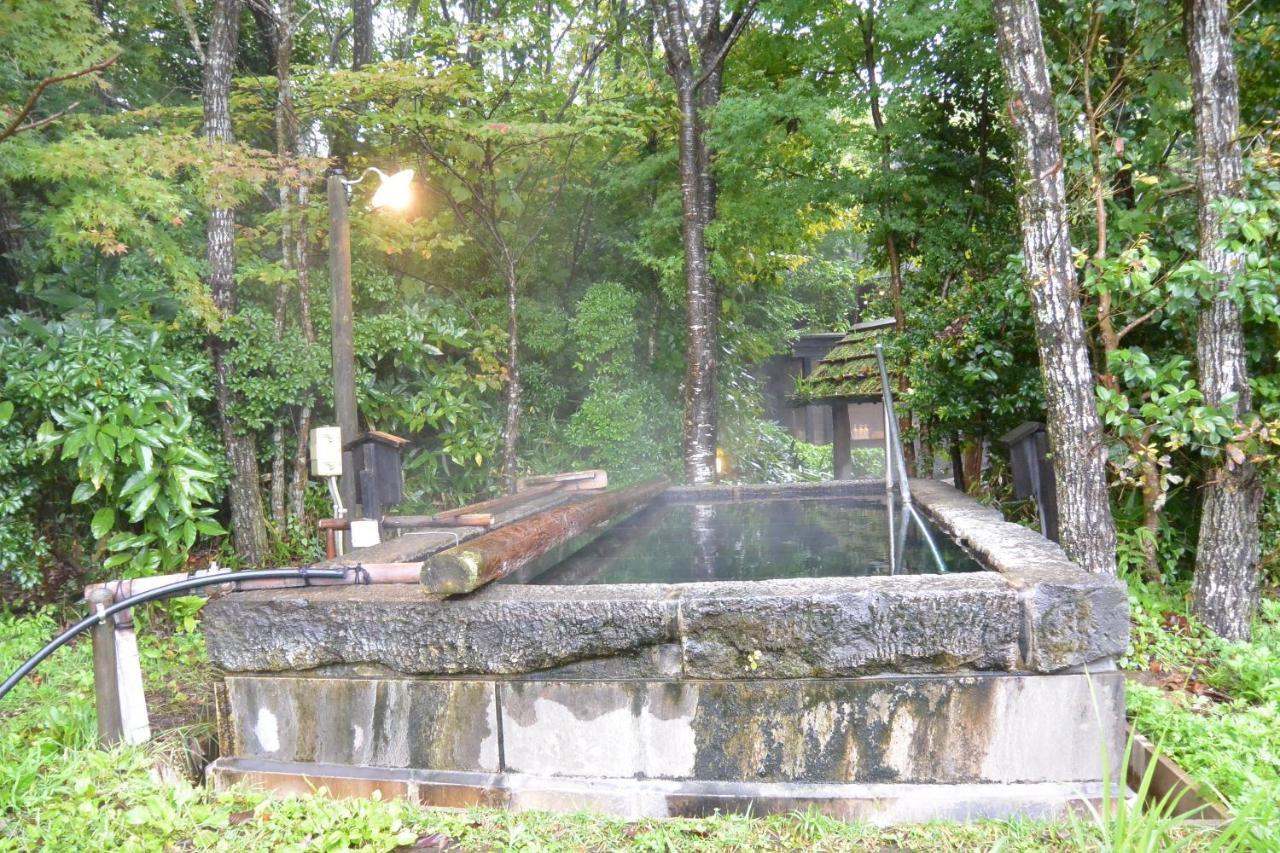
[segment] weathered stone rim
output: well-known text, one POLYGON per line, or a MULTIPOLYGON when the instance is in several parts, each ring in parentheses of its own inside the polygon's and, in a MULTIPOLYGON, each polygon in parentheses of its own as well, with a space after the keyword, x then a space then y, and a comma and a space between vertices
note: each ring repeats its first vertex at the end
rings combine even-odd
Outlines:
MULTIPOLYGON (((987 570, 967 573, 654 584, 556 585, 490 585, 469 595, 443 601, 431 599, 416 585, 268 590, 232 594, 207 606, 205 616, 211 662, 226 671, 280 671, 349 664, 383 664, 401 673, 422 675, 521 674, 678 646, 681 666, 638 671, 658 677, 741 678, 744 659, 760 679, 846 676, 883 673, 902 663, 908 672, 1014 671, 1047 673, 1103 661, 1122 653, 1128 640, 1127 592, 1115 577, 1088 574, 1066 558, 1060 547, 942 482, 912 480, 912 493, 924 514, 978 558, 987 570), (981 626, 959 649, 929 651, 930 637, 913 638, 907 628, 918 623, 925 634, 950 609, 976 615, 981 626), (361 634, 362 626, 341 621, 366 622, 365 631, 394 620, 438 623, 418 631, 403 627, 399 642, 431 649, 382 649, 361 634), (889 644, 882 658, 846 651, 850 641, 889 644), (564 634, 542 649, 535 631, 561 627, 564 634), (895 628, 878 641, 867 633, 888 630, 882 620, 895 628), (448 647, 452 636, 467 637, 467 644, 448 647)), ((885 497, 883 481, 866 480, 782 485, 673 487, 657 499, 668 503, 784 498, 885 497)))

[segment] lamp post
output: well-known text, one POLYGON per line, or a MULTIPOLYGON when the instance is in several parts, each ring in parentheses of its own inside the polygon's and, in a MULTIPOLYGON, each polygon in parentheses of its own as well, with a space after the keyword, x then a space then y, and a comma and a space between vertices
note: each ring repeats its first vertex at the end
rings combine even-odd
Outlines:
MULTIPOLYGON (((381 183, 371 200, 371 206, 376 209, 404 209, 413 200, 410 185, 414 172, 407 169, 389 176, 374 166, 364 170, 358 179, 346 180, 340 170, 328 176, 327 187, 329 210, 330 254, 329 261, 332 290, 332 362, 335 413, 344 447, 358 436, 358 416, 355 381, 354 334, 350 224, 348 214, 348 188, 360 182, 371 171, 380 175, 381 183)), ((344 449, 339 494, 348 514, 354 514, 356 503, 356 481, 351 454, 344 449)))

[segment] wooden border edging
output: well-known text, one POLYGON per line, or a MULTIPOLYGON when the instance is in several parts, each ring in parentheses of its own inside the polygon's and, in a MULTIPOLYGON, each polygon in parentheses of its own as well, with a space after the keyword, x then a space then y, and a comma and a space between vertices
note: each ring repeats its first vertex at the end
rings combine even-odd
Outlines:
POLYGON ((1199 784, 1162 752, 1157 752, 1156 748, 1149 739, 1135 731, 1131 723, 1126 723, 1126 731, 1132 742, 1126 780, 1133 790, 1138 790, 1150 764, 1154 759, 1156 765, 1153 771, 1148 791, 1148 802, 1142 805, 1156 804, 1168 797, 1174 815, 1193 815, 1197 821, 1212 822, 1228 821, 1231 817, 1226 808, 1204 795, 1199 784))

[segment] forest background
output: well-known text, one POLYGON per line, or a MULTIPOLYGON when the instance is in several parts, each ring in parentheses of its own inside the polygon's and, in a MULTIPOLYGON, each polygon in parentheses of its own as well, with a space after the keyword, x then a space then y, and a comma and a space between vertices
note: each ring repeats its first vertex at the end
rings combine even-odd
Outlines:
MULTIPOLYGON (((402 216, 369 209, 373 179, 354 187, 352 218, 359 404, 363 425, 408 437, 407 508, 453 505, 502 490, 518 473, 601 466, 617 481, 692 471, 683 419, 691 386, 711 383, 713 432, 740 480, 826 477, 830 452, 795 441, 765 417, 758 367, 805 331, 842 331, 858 320, 894 315, 903 326, 890 355, 906 376, 901 393, 918 472, 958 447, 973 491, 1031 525, 1032 509, 1012 500, 1007 465, 993 439, 1023 420, 1044 419, 1044 390, 1021 262, 1015 152, 991 4, 979 1, 701 3, 706 39, 681 51, 662 22, 685 4, 500 0, 424 3, 413 0, 7 0, 0 16, 0 582, 10 600, 46 598, 104 576, 180 570, 212 556, 231 566, 304 561, 316 556, 315 518, 329 514, 325 493, 307 476, 307 430, 331 421, 326 171, 415 168, 418 201, 402 216), (680 138, 691 73, 698 78, 706 171, 705 234, 711 376, 692 376, 680 138)), ((1187 579, 1194 564, 1202 487, 1215 467, 1256 452, 1229 410, 1206 404, 1196 384, 1196 322, 1209 278, 1197 257, 1196 143, 1182 18, 1160 2, 1047 2, 1041 18, 1062 135, 1068 210, 1099 410, 1104 420, 1119 569, 1161 583, 1187 579)), ((1233 4, 1245 173, 1243 197, 1224 206, 1228 242, 1247 259, 1230 295, 1242 307, 1253 407, 1265 425, 1280 420, 1278 291, 1280 8, 1255 2, 1233 4)), ((1262 572, 1276 580, 1280 514, 1276 465, 1263 463, 1262 572)))

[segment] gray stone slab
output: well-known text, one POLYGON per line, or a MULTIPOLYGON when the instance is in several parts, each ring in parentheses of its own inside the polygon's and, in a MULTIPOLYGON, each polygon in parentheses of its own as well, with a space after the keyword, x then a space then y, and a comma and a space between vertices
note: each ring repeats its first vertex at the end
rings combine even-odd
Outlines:
POLYGON ((1104 750, 1115 767, 1123 752, 1123 677, 1119 672, 1100 675, 923 677, 722 682, 504 683, 500 685, 506 770, 540 776, 692 779, 702 781, 792 783, 890 783, 933 784, 1079 782, 1102 779, 1104 750))
POLYGON ((1121 655, 1127 646, 1129 630, 1127 589, 1117 577, 1087 573, 1067 558, 1060 546, 1032 530, 1005 521, 998 511, 984 506, 950 486, 933 480, 912 480, 912 494, 925 511, 946 533, 972 551, 985 565, 1000 572, 1019 593, 1025 617, 1022 641, 1023 667, 1045 673, 1121 655))
POLYGON ((694 585, 680 598, 680 634, 687 678, 796 678, 857 675, 885 672, 945 672, 961 670, 1011 670, 1017 664, 1020 632, 1018 596, 999 575, 985 573, 950 576, 920 576, 694 585))
POLYGON ((587 659, 612 657, 675 641, 675 602, 643 597, 598 599, 587 605, 579 599, 550 596, 491 596, 444 602, 429 598, 417 584, 237 593, 212 601, 205 607, 204 632, 211 662, 228 672, 285 672, 335 664, 379 664, 405 674, 499 674, 532 672, 587 659))
POLYGON ((231 719, 231 741, 223 750, 237 757, 381 767, 422 767, 445 770, 493 772, 499 770, 499 739, 495 685, 484 681, 229 677, 225 681, 231 719))

